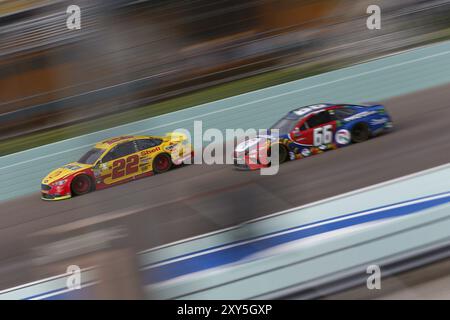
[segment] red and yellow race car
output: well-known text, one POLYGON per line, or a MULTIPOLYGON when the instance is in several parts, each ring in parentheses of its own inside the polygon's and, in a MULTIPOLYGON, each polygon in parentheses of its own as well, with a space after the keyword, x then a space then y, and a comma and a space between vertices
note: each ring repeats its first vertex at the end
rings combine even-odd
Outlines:
POLYGON ((75 195, 81 195, 93 191, 158 173, 166 172, 174 166, 180 165, 193 156, 192 148, 185 135, 177 133, 170 133, 163 137, 155 136, 122 136, 102 141, 98 143, 77 161, 63 166, 51 172, 42 181, 41 188, 42 200, 60 200, 69 198, 75 195))

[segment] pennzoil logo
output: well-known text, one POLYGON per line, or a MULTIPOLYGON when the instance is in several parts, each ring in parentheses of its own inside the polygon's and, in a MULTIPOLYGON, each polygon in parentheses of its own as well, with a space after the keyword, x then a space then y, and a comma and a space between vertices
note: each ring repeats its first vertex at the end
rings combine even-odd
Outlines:
POLYGON ((172 144, 166 147, 165 148, 166 151, 172 151, 179 147, 179 144, 172 144))
POLYGON ((82 167, 78 165, 69 164, 62 167, 65 168, 69 170, 74 171, 81 169, 82 167))

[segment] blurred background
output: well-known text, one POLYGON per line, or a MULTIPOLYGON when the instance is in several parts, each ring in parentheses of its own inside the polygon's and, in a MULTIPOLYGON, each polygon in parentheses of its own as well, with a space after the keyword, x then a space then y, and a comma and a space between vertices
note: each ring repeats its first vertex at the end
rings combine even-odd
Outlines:
MULTIPOLYGON (((115 0, 57 1, 29 0, 0 0, 0 157, 42 145, 285 82, 303 78, 450 38, 450 0, 215 0, 143 0, 139 1, 115 0), (371 3, 382 7, 382 29, 375 31, 366 29, 367 8, 371 3), (66 7, 76 4, 81 7, 81 30, 66 29, 66 7)), ((18 242, 11 240, 22 233, 7 229, 12 222, 4 215, 3 237, 12 243, 1 242, 0 290, 58 274, 69 264, 79 265, 88 274, 93 266, 101 273, 88 277, 91 284, 98 284, 98 277, 115 281, 104 281, 93 291, 74 297, 119 298, 162 298, 152 290, 146 292, 141 285, 137 252, 217 229, 236 226, 236 233, 251 236, 252 230, 238 225, 263 213, 258 197, 262 194, 269 200, 277 192, 268 184, 257 189, 247 181, 235 190, 224 182, 219 195, 202 204, 198 198, 211 196, 207 188, 168 207, 160 202, 158 213, 153 207, 144 208, 138 200, 117 198, 127 210, 118 212, 103 204, 114 200, 104 196, 101 204, 87 197, 65 205, 46 206, 37 200, 26 207, 27 199, 2 206, 4 212, 8 211, 18 222, 14 226, 27 223, 33 224, 18 242), (215 207, 222 215, 216 220, 202 216, 201 212, 215 207), (29 213, 43 213, 46 209, 49 213, 41 220, 29 213), (186 222, 183 210, 195 217, 186 222), (44 219, 52 216, 51 229, 44 219)), ((275 206, 265 208, 267 214, 279 210, 275 206)), ((143 204, 149 198, 140 195, 143 204)), ((185 191, 192 186, 186 182, 185 191)))
POLYGON ((308 76, 425 43, 444 39, 450 35, 449 24, 450 1, 438 0, 360 1, 346 0, 253 0, 245 1, 233 0, 213 1, 203 0, 181 1, 174 0, 132 1, 121 0, 107 1, 23 1, 1 0, 0 6, 0 156, 66 138, 275 84, 308 76), (382 6, 383 28, 374 32, 366 28, 366 8, 370 3, 382 6), (66 25, 66 9, 71 3, 81 7, 81 30, 67 30, 66 25), (163 107, 155 103, 165 101, 163 107))

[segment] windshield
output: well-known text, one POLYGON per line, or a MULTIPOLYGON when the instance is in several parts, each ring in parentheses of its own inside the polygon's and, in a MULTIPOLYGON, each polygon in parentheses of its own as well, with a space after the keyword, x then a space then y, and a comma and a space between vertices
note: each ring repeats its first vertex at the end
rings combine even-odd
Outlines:
MULTIPOLYGON (((271 126, 271 130, 274 129, 279 129, 279 135, 285 135, 292 131, 297 123, 299 118, 295 117, 291 117, 287 116, 281 119, 273 125, 271 126)), ((270 129, 269 132, 270 134, 270 129)))
POLYGON ((103 153, 105 150, 103 149, 93 148, 83 155, 78 161, 79 163, 86 164, 94 164, 99 158, 103 153))

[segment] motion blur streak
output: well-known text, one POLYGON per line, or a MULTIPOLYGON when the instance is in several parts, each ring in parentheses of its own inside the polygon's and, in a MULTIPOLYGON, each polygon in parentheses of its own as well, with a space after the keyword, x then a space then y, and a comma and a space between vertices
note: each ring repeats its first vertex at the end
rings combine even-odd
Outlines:
MULTIPOLYGON (((205 0, 187 1, 91 1, 24 1, 21 7, 29 3, 33 9, 11 14, 10 1, 0 3, 0 51, 2 71, 0 75, 0 139, 6 139, 99 117, 118 112, 228 81, 290 66, 301 67, 297 73, 307 75, 382 54, 447 37, 449 1, 428 1, 412 0, 392 1, 382 0, 372 1, 332 0, 296 1, 255 0, 243 2, 236 0, 210 1, 205 0), (366 9, 369 4, 379 4, 383 9, 383 28, 375 34, 366 28, 366 9), (82 28, 76 31, 67 30, 65 26, 65 10, 69 4, 78 4, 82 11, 82 28)), ((212 100, 228 94, 227 90, 215 93, 211 92, 201 99, 212 100)), ((291 78, 288 71, 281 81, 291 78)), ((69 132, 59 132, 62 137, 68 136, 69 132)), ((270 82, 279 81, 271 77, 270 82)))
MULTIPOLYGON (((127 242, 139 251, 144 249, 237 224, 246 220, 380 182, 449 162, 450 138, 445 135, 449 110, 447 104, 450 98, 448 86, 446 86, 382 102, 388 105, 397 125, 397 130, 390 134, 371 141, 302 161, 288 163, 282 166, 279 174, 273 177, 262 177, 255 173, 243 174, 231 170, 228 166, 191 166, 162 175, 80 197, 74 201, 57 203, 43 203, 34 195, 2 204, 0 243, 3 262, 13 261, 26 270, 29 266, 23 261, 27 256, 27 241, 20 235, 28 234, 85 217, 89 217, 131 207, 142 207, 142 211, 123 218, 119 224, 133 225, 133 236, 127 242), (429 106, 427 115, 432 121, 423 123, 422 112, 425 103, 429 106), (305 185, 287 177, 297 176, 311 182, 305 185), (360 155, 354 159, 355 152, 360 155)), ((5 287, 10 283, 11 278, 2 277, 5 287)), ((24 281, 24 273, 14 273, 21 276, 16 281, 24 281)))
MULTIPOLYGON (((129 1, 76 0, 72 1, 19 0, 0 2, 0 155, 19 161, 1 168, 1 199, 17 197, 0 203, 0 289, 65 273, 70 264, 84 269, 97 266, 99 283, 88 287, 94 298, 158 298, 158 292, 146 292, 136 253, 148 249, 209 232, 237 226, 250 220, 447 163, 450 158, 450 86, 447 79, 448 48, 426 56, 420 54, 431 48, 442 48, 450 37, 450 0, 300 0, 218 0, 171 0, 129 1), (320 100, 331 95, 342 99, 350 92, 359 92, 352 98, 379 96, 393 118, 395 131, 369 141, 307 159, 285 163, 276 176, 262 176, 257 172, 238 172, 225 165, 194 165, 58 203, 42 202, 27 182, 47 174, 22 157, 30 149, 76 137, 81 142, 71 150, 90 143, 88 134, 96 137, 109 129, 153 119, 154 127, 136 126, 137 130, 164 129, 172 121, 163 122, 172 112, 193 106, 203 105, 186 111, 185 121, 205 118, 217 125, 223 113, 214 109, 208 110, 205 103, 253 91, 244 102, 229 106, 226 123, 253 120, 257 123, 279 115, 281 107, 299 107, 299 101, 320 100), (368 5, 379 5, 382 9, 381 30, 367 30, 368 5), (78 5, 81 9, 81 30, 66 29, 68 5, 78 5), (268 92, 257 90, 288 82, 283 92, 264 96, 268 92), (389 56, 390 66, 376 59, 420 46, 426 47, 406 52, 408 62, 400 55, 389 56), (318 83, 322 73, 337 69, 329 80, 318 83), (292 87, 303 77, 309 85, 292 87), (359 74, 351 74, 353 68, 361 68, 359 74), (394 87, 387 96, 379 93, 394 87)), ((70 153, 68 149, 49 152, 41 159, 48 167, 70 153)), ((145 274, 145 282, 155 282, 155 273, 145 274)), ((252 238, 252 229, 238 228, 248 238, 252 238)), ((232 237, 223 239, 223 244, 235 241, 232 237)), ((340 103, 357 103, 369 101, 336 101, 340 103)), ((97 276, 84 284, 97 283, 97 276)), ((64 288, 60 297, 68 297, 64 288)))

